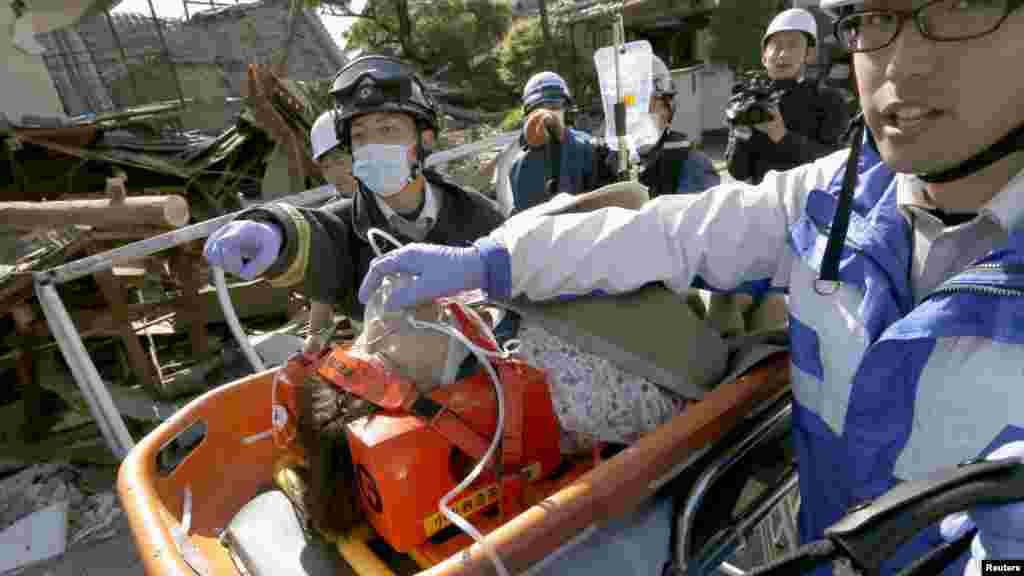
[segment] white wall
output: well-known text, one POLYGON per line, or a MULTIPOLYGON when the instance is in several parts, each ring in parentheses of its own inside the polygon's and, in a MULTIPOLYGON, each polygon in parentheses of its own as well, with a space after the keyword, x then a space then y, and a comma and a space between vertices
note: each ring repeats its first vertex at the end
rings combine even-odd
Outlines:
POLYGON ((0 59, 6 63, 6 67, 0 78, 0 110, 11 122, 18 123, 23 115, 58 116, 63 115, 62 104, 41 56, 27 53, 13 44, 11 33, 14 16, 10 2, 0 0, 0 59))
POLYGON ((671 72, 677 91, 675 99, 675 114, 673 120, 673 129, 685 133, 696 143, 701 143, 703 132, 724 128, 723 111, 731 92, 734 76, 727 67, 710 67, 701 65, 677 70, 671 72))
POLYGON ((701 72, 702 66, 697 66, 671 71, 677 93, 674 99, 674 113, 672 125, 673 130, 684 133, 695 143, 700 143, 703 130, 703 122, 701 114, 703 95, 703 80, 701 72))
POLYGON ((704 131, 716 130, 725 128, 723 113, 729 98, 735 78, 733 72, 725 66, 705 67, 701 74, 703 79, 702 106, 701 114, 704 131))

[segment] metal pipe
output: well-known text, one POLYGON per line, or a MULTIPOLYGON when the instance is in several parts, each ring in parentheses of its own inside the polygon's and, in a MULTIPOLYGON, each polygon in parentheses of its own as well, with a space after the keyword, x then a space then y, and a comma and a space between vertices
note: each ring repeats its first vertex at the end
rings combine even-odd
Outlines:
POLYGON ((120 414, 89 355, 56 290, 56 284, 37 278, 35 291, 49 326, 73 375, 108 446, 117 458, 124 458, 134 445, 134 441, 128 431, 120 414))
POLYGON ((437 152, 430 155, 424 160, 424 166, 429 168, 452 161, 456 159, 493 148, 504 147, 518 139, 520 134, 520 131, 509 131, 475 142, 467 143, 452 149, 437 152))
MULTIPOLYGON (((42 279, 57 284, 63 283, 101 271, 112 268, 116 262, 141 258, 185 243, 207 237, 218 229, 238 216, 243 211, 240 211, 208 220, 143 240, 59 266, 52 269, 36 273, 37 279, 42 279)), ((300 206, 316 204, 333 198, 337 193, 332 186, 324 186, 278 200, 300 206)))
POLYGON ((692 488, 681 513, 678 518, 678 545, 680 564, 686 567, 695 551, 689 549, 689 540, 700 504, 713 483, 723 474, 764 439, 770 436, 772 432, 787 423, 792 413, 792 407, 789 398, 785 397, 771 404, 770 407, 781 407, 778 411, 759 424, 747 435, 705 469, 692 488))

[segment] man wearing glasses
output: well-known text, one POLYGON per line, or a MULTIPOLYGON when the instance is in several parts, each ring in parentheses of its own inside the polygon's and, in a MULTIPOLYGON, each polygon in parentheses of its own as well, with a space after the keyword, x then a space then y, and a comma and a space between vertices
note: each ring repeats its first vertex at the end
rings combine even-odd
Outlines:
POLYGON ((312 302, 311 333, 305 351, 314 352, 326 344, 319 338, 333 318, 333 305, 338 304, 346 315, 361 320, 364 308, 356 298, 357 289, 374 255, 367 233, 372 228, 382 229, 401 241, 464 245, 494 230, 504 219, 496 204, 478 193, 464 189, 423 166, 437 126, 435 105, 410 65, 388 56, 364 56, 352 62, 338 73, 331 90, 339 108, 320 117, 311 131, 316 159, 340 192, 349 176, 344 164, 346 155, 351 151, 351 176, 357 181, 353 196, 319 209, 302 209, 278 202, 247 211, 212 235, 204 246, 204 255, 211 264, 249 280, 263 275, 275 286, 291 286, 302 282, 312 302))
MULTIPOLYGON (((522 296, 540 300, 595 291, 626 292, 657 280, 682 294, 696 278, 723 290, 766 278, 789 291, 795 445, 799 459, 801 540, 811 541, 853 507, 877 497, 900 483, 973 458, 1024 457, 1024 146, 1024 74, 1020 74, 1024 42, 1024 0, 823 0, 820 6, 836 19, 836 36, 853 57, 861 110, 850 148, 788 171, 769 173, 759 186, 730 182, 701 194, 658 197, 639 210, 608 209, 590 213, 547 216, 533 212, 514 218, 472 247, 455 249, 411 245, 374 261, 359 294, 370 295, 384 274, 401 272, 417 278, 390 300, 400 306, 469 288, 482 288, 495 300, 522 296)), ((967 570, 980 571, 979 558, 1024 559, 1024 505, 973 508, 968 515, 954 516, 908 543, 883 569, 889 574, 946 540, 976 529, 967 570)), ((965 558, 948 573, 962 573, 965 558)))

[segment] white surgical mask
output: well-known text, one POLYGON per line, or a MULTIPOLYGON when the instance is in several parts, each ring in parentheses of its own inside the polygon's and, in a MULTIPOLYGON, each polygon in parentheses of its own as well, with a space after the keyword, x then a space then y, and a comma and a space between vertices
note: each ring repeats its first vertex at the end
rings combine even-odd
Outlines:
POLYGON ((353 151, 352 175, 375 194, 385 198, 393 196, 401 191, 411 178, 411 169, 409 157, 410 146, 396 145, 368 144, 353 151))

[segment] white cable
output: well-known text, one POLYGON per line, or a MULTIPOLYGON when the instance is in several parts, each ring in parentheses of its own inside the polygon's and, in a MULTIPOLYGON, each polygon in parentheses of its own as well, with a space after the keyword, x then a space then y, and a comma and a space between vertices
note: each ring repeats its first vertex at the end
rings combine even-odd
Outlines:
POLYGON ((383 253, 379 248, 375 241, 375 236, 380 236, 392 243, 396 247, 401 247, 404 245, 393 236, 382 230, 377 228, 372 228, 368 230, 367 235, 368 241, 377 256, 381 256, 383 253))
POLYGON ((214 265, 212 268, 217 295, 227 323, 231 331, 248 361, 256 372, 261 372, 265 370, 264 364, 242 328, 230 298, 225 279, 223 268, 214 265))
POLYGON ((482 534, 468 521, 450 509, 448 505, 454 497, 476 481, 494 455, 500 443, 504 428, 505 410, 503 388, 489 357, 507 357, 507 353, 499 348, 497 352, 487 350, 478 346, 457 330, 442 324, 416 320, 411 314, 405 318, 414 328, 434 330, 453 337, 460 341, 476 356, 487 372, 494 386, 496 393, 498 411, 496 429, 490 445, 482 458, 465 479, 444 496, 439 503, 439 510, 443 516, 470 536, 475 542, 479 544, 492 562, 500 576, 509 576, 509 572, 492 546, 487 543, 482 534))
MULTIPOLYGON (((487 372, 495 388, 498 414, 495 433, 487 450, 482 458, 466 477, 439 501, 439 510, 442 515, 468 535, 482 548, 494 565, 499 576, 509 576, 509 572, 501 559, 479 531, 467 520, 450 509, 448 505, 455 496, 477 480, 493 457, 500 443, 504 431, 505 409, 503 388, 495 370, 490 361, 490 357, 508 357, 508 352, 502 350, 489 327, 480 324, 487 336, 497 347, 498 351, 489 351, 475 344, 459 331, 445 324, 416 320, 411 313, 407 313, 404 318, 413 328, 433 330, 457 339, 471 351, 487 372)), ((371 247, 378 256, 382 254, 374 239, 377 234, 401 248, 401 243, 385 232, 376 228, 371 228, 367 234, 371 247)))

